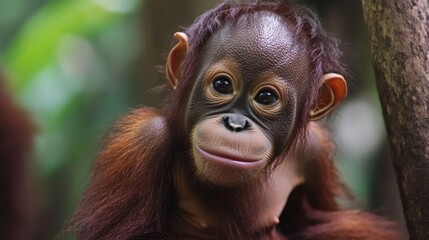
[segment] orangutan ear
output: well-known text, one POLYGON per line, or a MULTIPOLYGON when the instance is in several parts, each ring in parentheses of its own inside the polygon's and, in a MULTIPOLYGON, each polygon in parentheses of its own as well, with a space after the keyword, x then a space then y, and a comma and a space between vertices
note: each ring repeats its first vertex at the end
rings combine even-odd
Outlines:
POLYGON ((323 76, 323 83, 319 90, 319 95, 315 106, 310 112, 310 120, 317 120, 324 117, 331 112, 346 98, 347 94, 347 85, 344 77, 338 74, 332 73, 328 73, 323 76))
POLYGON ((188 50, 188 41, 189 43, 188 37, 185 33, 181 32, 177 32, 173 35, 179 42, 173 47, 168 56, 166 64, 166 74, 170 84, 174 90, 177 86, 181 78, 181 66, 186 54, 188 50))

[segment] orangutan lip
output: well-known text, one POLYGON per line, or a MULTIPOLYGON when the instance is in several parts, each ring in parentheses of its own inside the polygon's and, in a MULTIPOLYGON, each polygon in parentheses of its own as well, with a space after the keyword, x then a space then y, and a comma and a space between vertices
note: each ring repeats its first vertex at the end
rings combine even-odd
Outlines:
POLYGON ((215 161, 223 165, 228 166, 240 168, 249 168, 249 169, 258 167, 264 164, 264 160, 247 159, 227 153, 223 152, 218 152, 204 149, 197 145, 195 147, 197 152, 204 158, 215 161))

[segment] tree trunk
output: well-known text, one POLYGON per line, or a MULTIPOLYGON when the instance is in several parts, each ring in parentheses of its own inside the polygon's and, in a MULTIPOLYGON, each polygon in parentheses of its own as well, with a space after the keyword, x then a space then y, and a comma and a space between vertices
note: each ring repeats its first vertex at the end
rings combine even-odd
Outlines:
POLYGON ((391 149, 393 165, 395 169, 410 238, 418 240, 429 240, 429 108, 429 4, 427 0, 362 0, 365 19, 371 43, 374 69, 376 75, 377 85, 391 149))

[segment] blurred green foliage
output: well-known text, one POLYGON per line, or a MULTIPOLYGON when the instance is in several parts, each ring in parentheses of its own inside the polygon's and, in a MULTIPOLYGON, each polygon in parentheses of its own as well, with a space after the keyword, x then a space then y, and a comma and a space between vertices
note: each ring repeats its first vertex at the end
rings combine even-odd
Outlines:
POLYGON ((96 144, 104 132, 116 117, 125 113, 130 105, 135 105, 136 100, 135 79, 137 58, 141 47, 141 33, 138 28, 139 17, 136 12, 144 2, 140 0, 89 0, 35 1, 21 0, 11 1, 1 0, 0 17, 0 43, 0 53, 1 69, 8 80, 7 84, 19 103, 30 113, 37 128, 35 140, 35 169, 37 181, 34 186, 37 195, 33 202, 37 217, 45 221, 39 226, 34 226, 40 239, 52 239, 57 235, 76 204, 87 179, 88 170, 97 148, 96 144))

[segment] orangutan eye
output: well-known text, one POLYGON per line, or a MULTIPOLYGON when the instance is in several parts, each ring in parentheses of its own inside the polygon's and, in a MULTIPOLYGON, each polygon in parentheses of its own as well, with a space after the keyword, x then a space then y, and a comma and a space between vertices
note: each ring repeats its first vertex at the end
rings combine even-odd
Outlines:
POLYGON ((219 93, 223 94, 228 95, 233 93, 233 86, 231 82, 231 80, 224 76, 220 76, 216 78, 215 79, 212 84, 214 90, 219 93))
POLYGON ((271 105, 277 102, 279 99, 278 95, 273 91, 269 89, 261 89, 263 90, 259 91, 255 98, 255 101, 263 105, 271 105))

